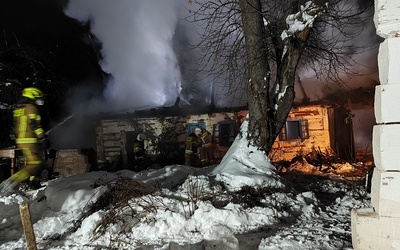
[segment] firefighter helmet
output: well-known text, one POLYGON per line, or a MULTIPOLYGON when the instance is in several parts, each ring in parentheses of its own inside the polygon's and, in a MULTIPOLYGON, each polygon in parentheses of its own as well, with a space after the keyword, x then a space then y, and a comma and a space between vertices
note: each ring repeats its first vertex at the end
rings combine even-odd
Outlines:
POLYGON ((146 135, 144 134, 138 134, 137 139, 138 141, 142 141, 147 139, 146 135))
POLYGON ((201 136, 203 132, 201 128, 200 127, 196 127, 194 131, 194 132, 196 135, 197 136, 201 136))
POLYGON ((37 88, 33 87, 29 87, 24 89, 23 88, 22 95, 23 96, 32 100, 37 101, 35 102, 39 105, 42 105, 44 101, 43 99, 44 97, 44 93, 40 90, 37 88))

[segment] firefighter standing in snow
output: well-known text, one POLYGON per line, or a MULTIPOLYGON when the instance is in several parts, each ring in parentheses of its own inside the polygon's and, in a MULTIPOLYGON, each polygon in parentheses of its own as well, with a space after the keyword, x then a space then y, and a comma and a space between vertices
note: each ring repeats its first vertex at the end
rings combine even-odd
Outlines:
POLYGON ((18 184, 30 178, 32 179, 40 168, 43 163, 42 141, 44 138, 44 132, 41 126, 41 117, 39 113, 38 105, 43 105, 44 101, 43 100, 44 96, 43 92, 36 88, 30 87, 23 90, 21 99, 18 101, 17 106, 13 113, 14 121, 14 132, 16 145, 22 152, 25 159, 25 166, 20 170, 2 183, 0 186, 0 190, 7 191, 11 191, 16 188, 18 184))
POLYGON ((136 139, 134 143, 133 149, 135 158, 136 167, 138 170, 142 170, 142 169, 145 165, 145 161, 147 157, 146 158, 147 155, 145 147, 145 143, 147 139, 146 135, 144 134, 139 134, 136 139))
POLYGON ((200 167, 201 166, 201 162, 200 158, 201 156, 202 142, 201 137, 203 132, 201 128, 200 127, 196 127, 194 131, 190 134, 189 135, 186 140, 185 157, 185 165, 190 166, 196 167, 200 167))
POLYGON ((206 130, 205 129, 201 136, 202 144, 202 149, 201 162, 203 166, 207 166, 214 163, 213 149, 212 144, 212 137, 211 133, 206 130))

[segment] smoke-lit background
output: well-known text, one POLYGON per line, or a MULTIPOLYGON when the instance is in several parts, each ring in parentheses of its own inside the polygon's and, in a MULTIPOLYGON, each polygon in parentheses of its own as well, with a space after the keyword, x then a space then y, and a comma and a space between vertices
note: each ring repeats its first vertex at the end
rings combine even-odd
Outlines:
POLYGON ((83 24, 89 23, 92 32, 101 43, 101 54, 102 58, 99 62, 103 70, 109 74, 104 93, 105 102, 92 102, 88 103, 70 102, 73 113, 76 109, 82 111, 82 103, 91 110, 96 111, 112 108, 117 111, 126 109, 131 110, 174 105, 177 97, 181 96, 183 102, 187 104, 194 103, 209 104, 210 98, 210 82, 199 81, 200 77, 194 78, 191 74, 197 67, 197 55, 190 45, 195 43, 193 35, 198 34, 196 25, 190 24, 183 20, 189 13, 187 2, 174 0, 152 1, 125 0, 113 1, 103 0, 91 1, 70 0, 64 12, 69 16, 78 20, 83 24))
MULTIPOLYGON (((181 96, 181 105, 205 106, 211 103, 211 85, 215 87, 215 104, 220 107, 235 105, 240 106, 246 104, 246 99, 230 98, 221 93, 223 82, 213 82, 212 78, 195 72, 199 59, 198 49, 190 47, 196 43, 202 30, 195 23, 189 23, 184 20, 194 7, 186 1, 178 0, 68 0, 39 0, 34 2, 25 0, 3 1, 1 20, 4 34, 11 36, 21 30, 26 34, 30 34, 26 41, 33 40, 32 36, 47 35, 43 40, 54 39, 54 44, 49 43, 61 53, 59 61, 65 59, 66 63, 58 66, 62 69, 72 68, 67 74, 80 74, 85 76, 75 78, 78 83, 69 88, 68 97, 63 108, 67 110, 67 115, 76 113, 81 115, 110 112, 125 112, 156 107, 173 105, 177 97, 181 96), (104 78, 94 77, 93 62, 88 62, 91 66, 87 69, 82 61, 72 61, 68 59, 79 50, 79 54, 97 53, 93 60, 101 67, 104 78), (86 50, 76 45, 74 38, 84 42, 86 50), (89 32, 77 32, 78 26, 85 27, 89 32)), ((74 123, 70 122, 52 138, 55 147, 88 147, 93 138, 86 138, 89 134, 87 128, 88 120, 84 118, 80 120, 75 116, 74 123)), ((309 72, 302 72, 298 75, 302 85, 296 84, 296 101, 301 101, 306 95, 312 101, 320 101, 341 88, 335 83, 323 84, 309 72)), ((348 78, 346 85, 350 88, 369 87, 377 84, 377 46, 363 53, 356 53, 355 58, 363 67, 359 69, 362 76, 348 78)), ((365 25, 365 31, 353 42, 363 47, 376 38, 374 25, 371 18, 365 25)), ((63 119, 52 120, 52 127, 63 119)))
MULTIPOLYGON (((158 1, 122 0, 112 2, 105 0, 90 1, 70 0, 65 11, 67 15, 78 20, 84 24, 89 23, 93 34, 101 41, 101 52, 102 58, 99 63, 104 71, 110 74, 104 96, 107 101, 107 107, 114 107, 120 109, 143 107, 156 107, 172 105, 179 94, 189 104, 197 104, 206 105, 210 104, 212 83, 219 90, 218 83, 213 83, 211 79, 200 75, 194 78, 192 74, 197 66, 199 55, 189 46, 196 43, 202 30, 194 23, 188 23, 185 19, 190 13, 192 6, 185 1, 171 0, 158 1)), ((371 18, 365 25, 364 31, 353 42, 360 47, 359 51, 352 51, 354 60, 360 65, 352 67, 363 75, 355 77, 343 77, 347 82, 340 86, 335 83, 321 84, 321 80, 308 72, 301 72, 299 76, 305 90, 305 94, 313 101, 320 100, 344 86, 346 91, 359 87, 372 87, 378 82, 376 57, 378 46, 371 47, 371 43, 376 42, 375 29, 371 18)), ((216 91, 217 106, 229 106, 232 100, 227 99, 216 91)), ((297 87, 297 102, 304 97, 304 93, 297 87)), ((243 101, 233 105, 246 105, 243 101)))

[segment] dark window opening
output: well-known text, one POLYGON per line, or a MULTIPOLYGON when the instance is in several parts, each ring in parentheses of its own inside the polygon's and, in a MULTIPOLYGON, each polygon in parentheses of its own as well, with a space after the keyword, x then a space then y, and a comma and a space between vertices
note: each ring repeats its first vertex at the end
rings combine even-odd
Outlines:
POLYGON ((287 120, 280 134, 279 138, 281 141, 290 140, 305 139, 309 138, 308 125, 308 120, 287 120))
POLYGON ((230 146, 233 142, 235 138, 234 127, 234 125, 232 121, 223 121, 218 123, 218 142, 220 146, 230 146))

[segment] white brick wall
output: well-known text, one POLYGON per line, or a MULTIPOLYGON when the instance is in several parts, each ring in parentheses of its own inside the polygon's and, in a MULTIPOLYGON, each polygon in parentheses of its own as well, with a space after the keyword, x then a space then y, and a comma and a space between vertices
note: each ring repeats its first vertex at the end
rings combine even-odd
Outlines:
POLYGON ((400 84, 400 71, 398 66, 400 61, 400 37, 391 37, 386 39, 380 44, 378 56, 379 70, 379 74, 380 84, 384 85, 387 84, 400 84))
POLYGON ((400 218, 400 182, 397 180, 400 180, 400 172, 386 171, 382 171, 376 168, 374 171, 372 181, 371 200, 374 210, 379 216, 392 217, 396 217, 400 218))
POLYGON ((375 0, 375 9, 374 20, 378 35, 384 38, 390 37, 394 37, 398 35, 400 30, 400 1, 396 0, 375 0))
POLYGON ((391 124, 387 125, 375 125, 373 129, 373 151, 374 159, 376 167, 384 171, 388 171, 392 170, 396 171, 400 171, 400 124, 391 124))
POLYGON ((373 153, 376 167, 374 171, 372 182, 371 199, 373 208, 357 209, 352 209, 352 240, 354 249, 400 249, 400 135, 400 0, 375 0, 375 11, 374 20, 378 35, 386 39, 380 46, 378 58, 379 76, 381 85, 376 87, 375 100, 375 115, 378 125, 374 126, 373 135, 373 153))

